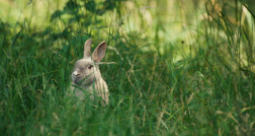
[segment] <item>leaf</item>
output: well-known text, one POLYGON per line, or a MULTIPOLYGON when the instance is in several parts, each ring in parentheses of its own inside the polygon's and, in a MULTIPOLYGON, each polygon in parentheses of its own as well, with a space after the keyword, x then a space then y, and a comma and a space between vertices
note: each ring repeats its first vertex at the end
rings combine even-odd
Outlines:
POLYGON ((91 12, 96 12, 96 4, 94 0, 93 1, 89 1, 85 3, 85 6, 86 10, 90 11, 91 12))
POLYGON ((42 34, 42 35, 46 35, 51 33, 52 31, 53 30, 49 27, 45 28, 45 29, 42 34))
POLYGON ((100 9, 96 11, 98 12, 95 14, 99 15, 103 15, 104 14, 106 10, 100 9))
POLYGON ((11 47, 13 48, 14 44, 16 43, 17 39, 20 34, 20 32, 23 30, 21 29, 16 35, 13 40, 11 47))
POLYGON ((56 11, 52 14, 50 22, 51 21, 52 21, 57 18, 61 16, 63 13, 64 12, 58 10, 56 11))
POLYGON ((116 4, 114 0, 106 0, 104 4, 106 10, 113 10, 116 6, 116 4))
POLYGON ((77 5, 74 1, 70 0, 66 3, 66 4, 64 8, 64 10, 70 10, 74 11, 76 9, 77 5))

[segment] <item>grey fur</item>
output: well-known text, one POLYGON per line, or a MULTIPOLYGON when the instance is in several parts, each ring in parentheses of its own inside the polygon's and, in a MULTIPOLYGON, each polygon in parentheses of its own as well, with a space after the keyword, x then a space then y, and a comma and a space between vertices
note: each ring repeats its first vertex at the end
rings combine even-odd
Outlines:
POLYGON ((102 77, 100 72, 99 67, 96 63, 99 63, 103 58, 105 54, 106 46, 106 42, 102 42, 97 46, 92 55, 92 59, 90 54, 91 44, 92 40, 90 39, 85 42, 84 49, 84 54, 83 58, 77 61, 76 62, 74 69, 72 73, 72 83, 71 90, 74 91, 76 98, 80 100, 85 100, 85 96, 84 92, 89 95, 89 98, 94 101, 95 99, 95 95, 102 98, 101 101, 103 105, 107 105, 109 102, 109 92, 108 87, 106 83, 102 77), (73 86, 77 86, 81 89, 79 89, 73 86))

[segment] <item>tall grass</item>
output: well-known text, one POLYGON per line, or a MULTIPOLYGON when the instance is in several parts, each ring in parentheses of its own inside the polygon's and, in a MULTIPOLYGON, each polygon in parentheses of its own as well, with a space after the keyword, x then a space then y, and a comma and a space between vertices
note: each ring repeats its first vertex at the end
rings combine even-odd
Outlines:
POLYGON ((0 23, 0 108, 0 129, 1 135, 135 135, 255 135, 255 128, 254 49, 254 15, 252 2, 247 1, 220 1, 208 0, 186 1, 171 0, 117 1, 90 0, 70 1, 56 1, 0 1, 1 18, 0 23), (89 101, 79 102, 69 95, 72 69, 76 60, 82 57, 84 41, 89 38, 93 38, 93 48, 104 39, 108 45, 106 55, 103 61, 118 63, 110 65, 100 65, 100 70, 109 87, 110 93, 110 105, 103 107, 94 104, 89 101))

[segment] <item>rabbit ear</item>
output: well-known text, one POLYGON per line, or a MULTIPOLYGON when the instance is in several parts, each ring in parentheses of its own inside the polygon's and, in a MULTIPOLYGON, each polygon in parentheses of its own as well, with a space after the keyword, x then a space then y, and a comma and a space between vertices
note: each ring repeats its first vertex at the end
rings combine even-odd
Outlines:
POLYGON ((93 53, 92 58, 95 62, 95 63, 99 63, 103 58, 105 56, 106 46, 106 42, 104 41, 100 43, 96 48, 93 53))
POLYGON ((84 54, 83 58, 91 57, 91 45, 92 41, 93 40, 89 39, 85 42, 84 47, 84 54))

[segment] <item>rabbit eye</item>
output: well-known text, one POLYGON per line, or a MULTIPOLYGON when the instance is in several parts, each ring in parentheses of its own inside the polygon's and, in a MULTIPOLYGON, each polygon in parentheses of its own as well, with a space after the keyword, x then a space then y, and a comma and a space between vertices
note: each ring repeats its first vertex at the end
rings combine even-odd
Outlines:
POLYGON ((89 64, 88 69, 90 69, 94 66, 92 65, 90 65, 89 64))

